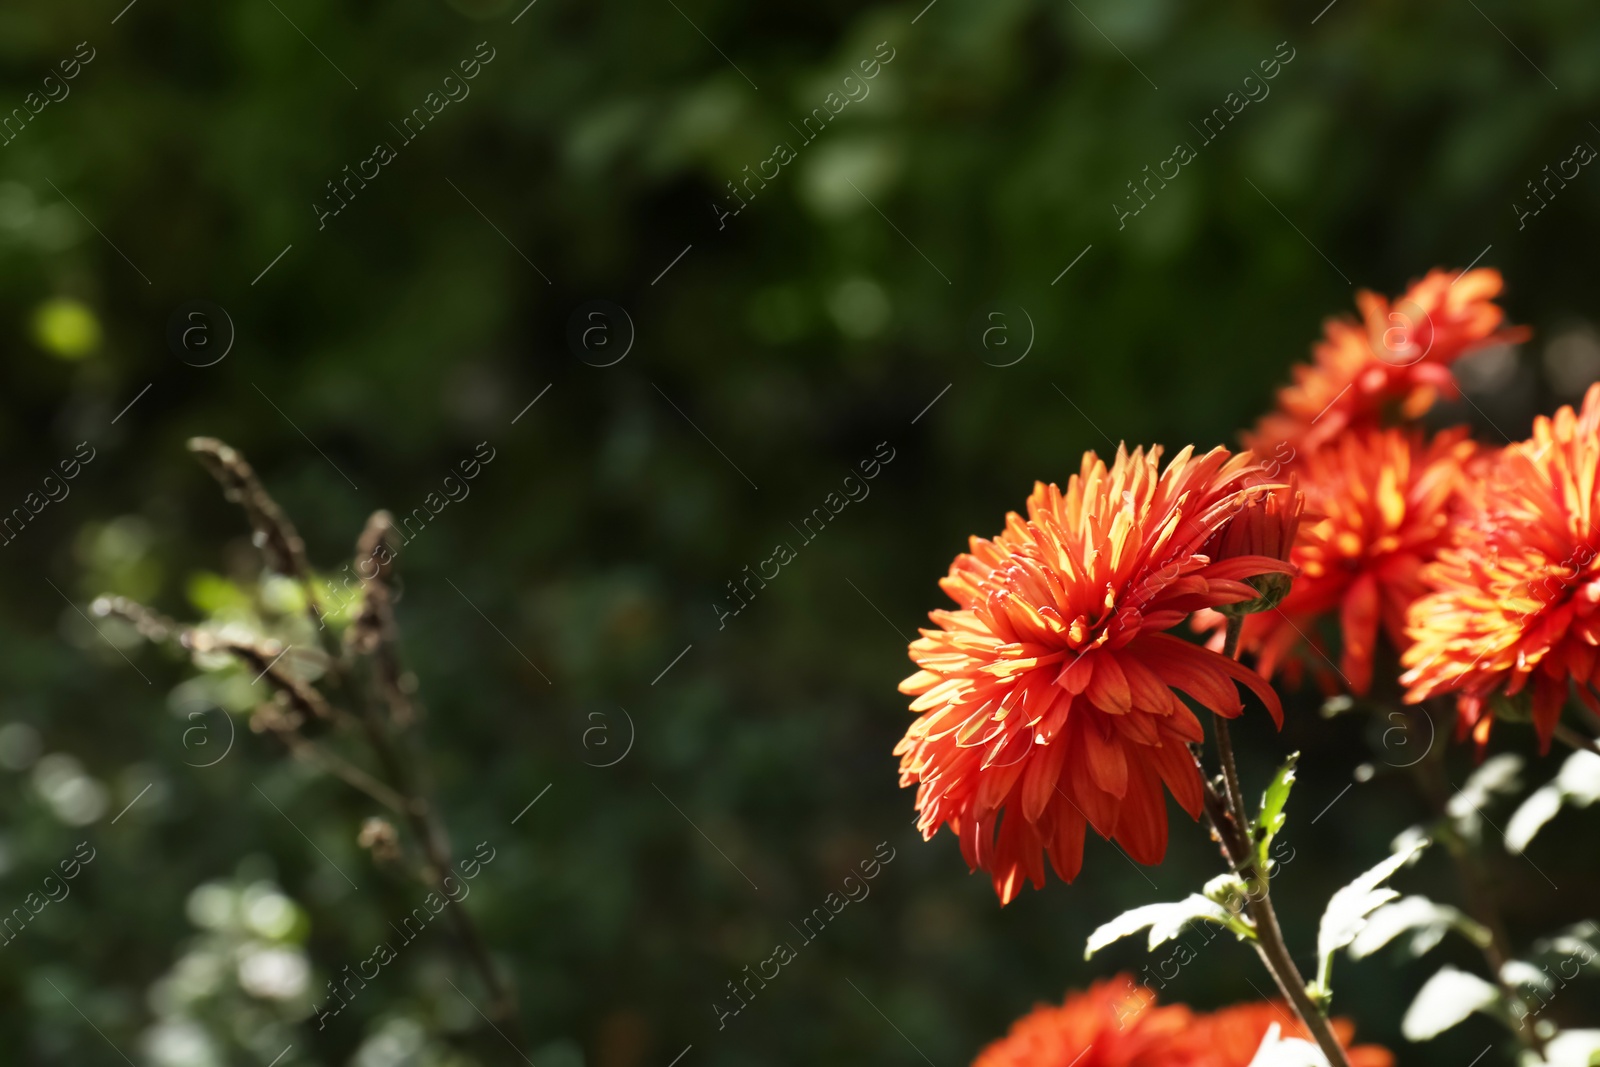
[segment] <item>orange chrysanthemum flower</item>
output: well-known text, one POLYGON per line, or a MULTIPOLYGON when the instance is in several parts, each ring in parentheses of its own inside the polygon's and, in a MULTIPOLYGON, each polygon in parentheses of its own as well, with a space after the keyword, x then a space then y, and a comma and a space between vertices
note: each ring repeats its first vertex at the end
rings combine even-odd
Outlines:
MULTIPOLYGON (((1208 1014, 1199 1014, 1177 1041, 1177 1055, 1169 1062, 1187 1067, 1248 1067, 1273 1023, 1279 1024, 1281 1036, 1311 1041, 1311 1035, 1280 1002, 1260 1002, 1239 1005, 1208 1014)), ((1351 1067, 1391 1067, 1395 1059, 1388 1050, 1376 1045, 1351 1046, 1355 1027, 1347 1019, 1330 1019, 1334 1035, 1345 1050, 1351 1067)))
POLYGON ((1157 1007, 1155 994, 1123 974, 1097 982, 1088 991, 1068 993, 1062 1005, 1039 1005, 1013 1024, 1007 1036, 988 1045, 977 1057, 972 1067, 1157 1067, 1180 1062, 1167 1055, 1194 1016, 1186 1006, 1157 1007))
MULTIPOLYGON (((1297 468, 1308 511, 1290 557, 1300 573, 1278 609, 1245 618, 1240 647, 1257 654, 1257 669, 1268 679, 1283 665, 1296 677, 1307 661, 1330 690, 1338 686, 1321 666, 1332 662, 1318 641, 1318 620, 1337 613, 1343 643, 1338 672, 1344 686, 1359 696, 1370 690, 1376 644, 1380 629, 1398 651, 1407 647, 1406 614, 1414 600, 1428 591, 1420 571, 1443 548, 1466 481, 1464 466, 1477 450, 1464 429, 1447 431, 1425 443, 1420 432, 1367 428, 1351 432, 1322 449, 1305 456, 1297 468)), ((1207 611, 1196 616, 1197 627, 1218 629, 1211 646, 1221 647, 1223 618, 1207 611)))
MULTIPOLYGON (((1069 993, 1062 1005, 1040 1005, 1013 1025, 1008 1035, 982 1050, 972 1067, 1248 1067, 1274 1021, 1284 1036, 1310 1040, 1305 1030, 1283 1006, 1269 1002, 1241 1005, 1209 1014, 1196 1013, 1181 1005, 1157 1006, 1155 994, 1123 974, 1097 983, 1086 992, 1069 993)), ((1350 1046, 1354 1028, 1344 1019, 1335 1019, 1332 1026, 1353 1067, 1392 1067, 1393 1055, 1379 1046, 1350 1046)))
POLYGON ((1412 606, 1408 630, 1414 642, 1403 659, 1408 703, 1446 693, 1457 694, 1460 730, 1485 743, 1492 719, 1488 701, 1497 694, 1516 696, 1532 684, 1532 719, 1543 749, 1547 750, 1572 682, 1587 705, 1600 711, 1600 531, 1600 383, 1590 387, 1579 414, 1569 406, 1535 421, 1532 438, 1501 451, 1447 548, 1423 576, 1435 591, 1412 606))
POLYGON ((1003 904, 1014 898, 1026 878, 1042 889, 1045 852, 1059 876, 1070 882, 1080 870, 1086 823, 1147 865, 1159 862, 1166 848, 1167 826, 1163 783, 1192 818, 1199 816, 1202 780, 1186 745, 1204 739, 1200 722, 1173 690, 1180 689, 1216 713, 1233 718, 1243 710, 1235 682, 1252 688, 1280 722, 1279 700, 1259 675, 1226 658, 1165 633, 1197 610, 1258 597, 1248 578, 1292 570, 1283 560, 1254 554, 1211 558, 1201 548, 1230 522, 1249 521, 1269 496, 1253 457, 1219 448, 1199 457, 1184 448, 1162 472, 1159 449, 1119 451, 1112 467, 1089 452, 1064 493, 1054 485, 1036 484, 1024 519, 1013 512, 994 541, 974 537, 940 584, 959 610, 931 612, 934 624, 908 650, 919 670, 899 685, 919 715, 897 746, 902 786, 918 785, 919 826, 928 839, 945 823, 957 834, 969 868, 988 870, 1003 904))
POLYGON ((1392 304, 1376 293, 1362 291, 1356 297, 1362 320, 1332 319, 1325 325, 1325 338, 1314 349, 1312 363, 1295 366, 1293 383, 1278 392, 1278 409, 1262 419, 1254 433, 1246 435, 1246 444, 1262 455, 1307 454, 1351 427, 1381 425, 1392 408, 1405 419, 1415 419, 1428 410, 1438 397, 1452 398, 1460 394, 1449 367, 1457 358, 1481 346, 1525 340, 1529 333, 1523 328, 1499 329, 1505 314, 1493 301, 1503 288, 1499 271, 1482 267, 1455 277, 1443 270, 1433 270, 1392 304))

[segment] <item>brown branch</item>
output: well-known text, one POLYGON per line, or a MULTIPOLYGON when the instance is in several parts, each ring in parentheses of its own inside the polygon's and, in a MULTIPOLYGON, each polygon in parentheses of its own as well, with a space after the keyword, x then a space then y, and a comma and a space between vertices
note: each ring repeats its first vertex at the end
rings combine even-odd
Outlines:
POLYGON ((301 717, 294 714, 286 715, 273 703, 258 706, 251 720, 251 729, 256 733, 269 732, 283 743, 293 756, 336 776, 397 814, 403 814, 408 806, 406 799, 387 785, 347 759, 308 739, 299 732, 301 717))
POLYGON ((347 645, 357 653, 371 657, 377 666, 374 675, 391 722, 403 729, 410 726, 418 717, 410 695, 412 687, 401 667, 398 655, 398 629, 394 615, 394 595, 390 582, 395 554, 392 539, 395 531, 390 513, 380 509, 370 517, 357 543, 356 574, 362 580, 364 595, 360 612, 346 636, 347 645), (365 571, 369 565, 373 571, 369 576, 365 571))
MULTIPOLYGON (((1220 717, 1214 719, 1227 796, 1219 796, 1201 766, 1200 771, 1204 789, 1205 809, 1231 868, 1247 877, 1245 900, 1257 934, 1253 943, 1262 962, 1309 1034, 1313 1037, 1331 1067, 1349 1067, 1349 1060, 1321 1007, 1309 995, 1306 984, 1289 951, 1270 897, 1268 873, 1257 861, 1226 720, 1220 717)), ((1242 619, 1229 617, 1223 654, 1236 659, 1242 619)))
POLYGON ((239 452, 216 438, 194 437, 186 444, 223 488, 225 499, 242 507, 253 529, 255 542, 265 555, 269 566, 280 573, 309 580, 310 570, 303 541, 288 517, 262 486, 253 469, 239 452))
MULTIPOLYGON (((336 710, 316 688, 281 669, 278 664, 285 650, 218 635, 209 631, 191 628, 181 632, 180 640, 184 647, 197 652, 225 652, 242 660, 262 678, 266 679, 280 692, 284 693, 296 708, 316 718, 335 719, 336 710)), ((348 713, 341 713, 348 719, 348 713)))
MULTIPOLYGON (((411 687, 401 665, 398 649, 399 634, 393 611, 394 597, 390 584, 394 554, 391 541, 394 529, 389 513, 381 510, 371 516, 357 544, 356 569, 365 593, 361 611, 345 638, 352 650, 368 659, 372 666, 373 687, 387 712, 387 721, 374 702, 365 703, 362 725, 389 778, 409 800, 404 814, 426 858, 424 882, 445 893, 444 880, 454 867, 447 832, 414 775, 404 747, 390 734, 389 726, 404 730, 418 718, 409 694, 411 687), (362 564, 370 564, 374 572, 367 575, 362 564)), ((463 949, 491 995, 491 1012, 512 1028, 513 1043, 520 1048, 526 1044, 514 995, 505 983, 474 920, 465 908, 449 909, 463 949)))
POLYGON ((170 640, 177 636, 182 628, 175 621, 129 598, 118 596, 99 596, 90 604, 90 612, 99 617, 116 617, 132 624, 145 640, 158 643, 170 640))
MULTIPOLYGON (((193 437, 186 445, 223 488, 225 498, 243 509, 252 528, 252 541, 263 553, 270 568, 282 574, 298 579, 304 588, 308 617, 318 632, 326 635, 326 624, 318 604, 315 580, 306 554, 304 541, 282 509, 265 489, 242 454, 217 438, 193 437)), ((324 637, 331 643, 331 634, 324 637)))
POLYGON ((1600 753, 1600 741, 1588 737, 1559 721, 1554 725, 1553 736, 1575 750, 1600 753))
POLYGON ((1288 949, 1270 899, 1266 874, 1258 868, 1248 831, 1201 769, 1205 812, 1230 868, 1249 877, 1245 893, 1246 906, 1256 931, 1256 938, 1252 943, 1262 963, 1306 1030, 1314 1039, 1332 1067, 1349 1067, 1349 1061, 1321 1008, 1310 998, 1305 980, 1298 970, 1288 949))
MULTIPOLYGON (((356 570, 364 592, 359 615, 344 637, 349 650, 371 664, 369 686, 359 719, 328 700, 319 689, 279 666, 284 648, 198 628, 186 628, 132 601, 102 596, 94 602, 95 613, 123 617, 151 640, 174 640, 192 652, 224 652, 241 660, 274 690, 278 699, 258 704, 251 727, 278 736, 294 757, 317 765, 406 819, 423 855, 420 881, 449 895, 444 882, 454 869, 447 832, 421 785, 421 767, 413 768, 413 755, 389 730, 405 730, 419 719, 412 695, 415 679, 401 667, 392 582, 394 526, 388 512, 378 511, 369 519, 357 544, 356 570), (385 781, 303 736, 302 727, 313 717, 359 726, 383 770, 385 781)), ((215 438, 193 438, 188 445, 223 487, 226 498, 244 508, 268 568, 299 580, 306 589, 308 614, 330 649, 329 673, 337 681, 340 650, 324 625, 303 540, 240 454, 215 438)), ((509 1028, 514 1045, 526 1046, 516 1000, 491 957, 485 941, 466 908, 449 908, 458 939, 491 996, 491 1013, 509 1028)), ((390 842, 368 822, 360 838, 379 861, 388 856, 390 842)))

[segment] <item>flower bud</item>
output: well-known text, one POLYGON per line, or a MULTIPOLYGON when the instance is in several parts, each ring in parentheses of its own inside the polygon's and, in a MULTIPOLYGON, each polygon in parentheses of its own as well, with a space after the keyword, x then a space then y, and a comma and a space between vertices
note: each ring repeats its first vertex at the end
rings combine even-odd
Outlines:
MULTIPOLYGON (((1215 562, 1245 557, 1288 562, 1305 504, 1295 476, 1286 484, 1264 485, 1245 490, 1239 497, 1235 514, 1209 538, 1202 551, 1215 562)), ((1238 617, 1275 608, 1288 593, 1293 579, 1292 572, 1278 570, 1253 575, 1243 579, 1260 594, 1254 599, 1218 606, 1216 610, 1230 617, 1238 617)))

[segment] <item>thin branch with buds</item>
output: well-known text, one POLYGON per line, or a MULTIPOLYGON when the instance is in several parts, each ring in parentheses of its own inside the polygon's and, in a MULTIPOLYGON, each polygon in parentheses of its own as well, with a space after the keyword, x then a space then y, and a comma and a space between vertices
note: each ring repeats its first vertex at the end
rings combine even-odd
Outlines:
MULTIPOLYGON (((251 719, 252 731, 275 736, 294 757, 322 768, 386 808, 408 825, 423 861, 412 873, 427 887, 449 895, 444 884, 454 865, 446 829, 426 789, 423 764, 408 741, 408 732, 420 720, 413 677, 402 668, 394 609, 392 519, 385 510, 372 514, 357 543, 356 569, 364 585, 360 610, 339 644, 320 608, 303 540, 241 454, 215 438, 194 438, 188 446, 223 487, 226 498, 243 507, 268 568, 297 580, 304 586, 307 616, 327 644, 326 682, 360 710, 353 714, 281 662, 285 649, 276 644, 181 624, 123 597, 98 597, 91 608, 97 615, 122 617, 150 641, 175 643, 192 653, 222 653, 236 658, 270 686, 275 698, 257 705, 251 719), (305 734, 311 724, 362 736, 382 774, 374 774, 305 734)), ((461 948, 491 997, 489 1018, 506 1027, 515 1046, 526 1047, 517 1002, 469 911, 462 906, 448 909, 461 948)), ((359 836, 380 863, 398 858, 392 828, 384 835, 368 827, 359 836)))

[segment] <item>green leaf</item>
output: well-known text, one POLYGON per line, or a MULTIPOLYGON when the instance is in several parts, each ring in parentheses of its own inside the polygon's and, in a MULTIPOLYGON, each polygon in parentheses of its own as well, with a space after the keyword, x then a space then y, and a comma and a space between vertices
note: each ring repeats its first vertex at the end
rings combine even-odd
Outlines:
POLYGON ((1413 1001, 1402 1022, 1402 1033, 1410 1041, 1427 1040, 1465 1020, 1474 1010, 1490 1014, 1500 995, 1498 988, 1481 977, 1446 966, 1426 982, 1413 1001))
POLYGON ((1454 929, 1482 948, 1489 945, 1492 937, 1489 930, 1454 907, 1438 904, 1425 897, 1412 895, 1379 907, 1368 916, 1365 926, 1356 934, 1349 947, 1350 956, 1363 959, 1408 930, 1411 934, 1407 947, 1408 954, 1413 957, 1422 955, 1438 944, 1447 932, 1454 929))
POLYGON ((1097 928, 1088 938, 1085 950, 1086 960, 1110 943, 1149 927, 1150 931, 1147 948, 1153 950, 1163 943, 1176 937, 1188 923, 1195 921, 1209 921, 1233 930, 1242 936, 1254 938, 1254 933, 1241 919, 1216 902, 1198 894, 1191 894, 1181 901, 1146 905, 1129 910, 1097 928))
POLYGON ((1563 1030, 1546 1044, 1545 1063, 1552 1067, 1589 1067, 1600 1060, 1600 1030, 1589 1029, 1581 1030, 1563 1030))
POLYGON ((1350 944, 1367 924, 1369 915, 1376 909, 1398 898, 1399 892, 1382 884, 1430 843, 1426 837, 1418 835, 1402 841, 1395 853, 1333 894, 1321 919, 1318 937, 1319 970, 1315 990, 1317 997, 1326 998, 1331 994, 1330 979, 1333 956, 1340 949, 1350 944))
POLYGON ((1520 789, 1518 775, 1523 765, 1522 757, 1505 752, 1488 759, 1470 775, 1462 787, 1447 803, 1446 813, 1456 832, 1467 841, 1480 841, 1484 810, 1501 794, 1512 794, 1520 789))
POLYGON ((1300 754, 1296 752, 1291 754, 1277 772, 1263 794, 1259 813, 1252 829, 1256 847, 1258 868, 1263 872, 1267 871, 1268 853, 1273 840, 1286 822, 1285 807, 1291 790, 1296 778, 1295 771, 1300 754))
POLYGON ((1518 991, 1527 1004, 1542 1004, 1570 981, 1587 972, 1591 974, 1600 970, 1600 927, 1592 921, 1584 921, 1544 938, 1535 941, 1524 958, 1507 960, 1500 969, 1501 983, 1518 991))
POLYGON ((1572 753, 1563 764, 1555 779, 1533 792, 1514 813, 1507 826, 1505 836, 1506 848, 1513 853, 1522 853, 1534 837, 1565 805, 1586 807, 1600 799, 1600 754, 1580 750, 1572 753))
POLYGON ((186 591, 190 603, 203 614, 214 617, 223 617, 236 619, 253 617, 253 605, 250 595, 233 582, 215 573, 200 570, 191 575, 188 581, 186 591))
POLYGON ((1543 959, 1559 965, 1569 959, 1582 958, 1581 966, 1591 971, 1600 971, 1600 925, 1592 920, 1584 920, 1533 943, 1531 959, 1543 959))

